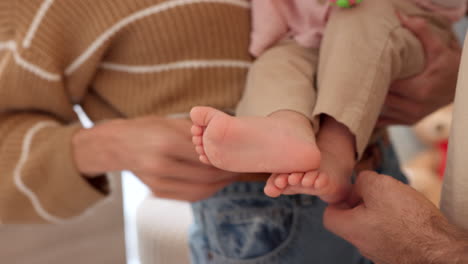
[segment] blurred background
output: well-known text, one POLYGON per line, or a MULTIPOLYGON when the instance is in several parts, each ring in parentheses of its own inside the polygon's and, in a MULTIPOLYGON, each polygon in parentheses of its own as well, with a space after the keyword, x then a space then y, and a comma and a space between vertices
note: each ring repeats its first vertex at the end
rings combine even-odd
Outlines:
MULTIPOLYGON (((19 264, 80 264, 84 263, 113 264, 127 263, 132 264, 148 263, 167 264, 188 264, 188 251, 186 243, 188 228, 191 218, 189 204, 157 199, 150 196, 149 191, 131 173, 123 173, 123 177, 115 177, 114 190, 111 198, 99 206, 95 213, 73 222, 59 226, 37 225, 0 226, 0 259, 2 263, 19 264)), ((415 188, 421 191, 434 202, 438 200, 441 180, 440 172, 443 168, 446 139, 449 133, 451 109, 446 108, 430 117, 415 128, 401 127, 392 127, 391 134, 403 166, 415 188)), ((465 35, 468 25, 468 21, 465 20, 456 25, 456 30, 461 39, 465 35)))

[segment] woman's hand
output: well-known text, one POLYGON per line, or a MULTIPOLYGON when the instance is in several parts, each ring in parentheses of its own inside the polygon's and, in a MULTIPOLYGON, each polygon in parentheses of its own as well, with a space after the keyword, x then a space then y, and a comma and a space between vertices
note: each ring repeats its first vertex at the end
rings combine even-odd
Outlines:
POLYGON ((207 198, 234 180, 237 175, 204 165, 198 160, 198 156, 191 141, 190 127, 192 123, 188 120, 176 119, 167 119, 152 116, 128 120, 115 120, 100 124, 89 130, 82 129, 73 137, 74 155, 77 167, 83 174, 91 176, 98 175, 111 171, 129 170, 136 174, 157 196, 164 198, 193 201, 207 198))
POLYGON ((455 94, 457 79, 461 56, 461 48, 458 41, 454 40, 448 45, 432 33, 430 27, 424 19, 417 17, 410 17, 400 14, 399 16, 402 24, 417 36, 425 49, 426 57, 426 68, 422 73, 414 77, 394 82, 390 89, 379 121, 378 126, 395 125, 412 125, 436 110, 452 102, 455 94))

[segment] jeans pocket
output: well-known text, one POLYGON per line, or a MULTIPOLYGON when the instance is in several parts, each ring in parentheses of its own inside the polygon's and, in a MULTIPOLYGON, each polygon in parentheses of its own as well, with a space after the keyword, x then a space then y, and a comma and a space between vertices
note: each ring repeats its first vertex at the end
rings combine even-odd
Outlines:
POLYGON ((206 220, 209 244, 213 253, 225 259, 238 260, 244 260, 265 257, 273 253, 286 244, 293 232, 296 224, 297 212, 297 207, 291 199, 276 199, 264 198, 256 196, 251 197, 228 198, 220 198, 206 210, 207 215, 206 220))

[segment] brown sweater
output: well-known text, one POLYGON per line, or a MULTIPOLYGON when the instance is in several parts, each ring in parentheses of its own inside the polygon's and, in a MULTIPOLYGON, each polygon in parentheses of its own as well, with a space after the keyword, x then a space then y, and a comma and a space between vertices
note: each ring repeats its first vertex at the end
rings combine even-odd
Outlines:
POLYGON ((234 108, 241 94, 250 60, 248 49, 250 27, 248 1, 244 0, 17 0, 0 0, 0 223, 47 222, 58 223, 81 214, 105 196, 86 181, 75 168, 71 150, 71 137, 80 127, 72 107, 79 102, 94 121, 117 117, 134 117, 153 114, 162 115, 187 112, 193 105, 209 105, 219 108, 234 108))

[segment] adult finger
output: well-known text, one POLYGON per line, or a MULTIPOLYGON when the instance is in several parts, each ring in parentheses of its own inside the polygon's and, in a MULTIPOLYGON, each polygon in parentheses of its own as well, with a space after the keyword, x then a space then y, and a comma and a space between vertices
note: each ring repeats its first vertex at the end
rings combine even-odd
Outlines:
POLYGON ((332 205, 327 208, 324 214, 324 224, 327 229, 352 243, 355 241, 359 240, 367 234, 362 233, 360 228, 369 218, 369 210, 375 202, 375 199, 379 200, 379 198, 376 192, 380 192, 379 182, 383 176, 371 171, 364 171, 359 174, 354 185, 350 200, 348 202, 337 205, 332 205))
POLYGON ((399 124, 410 125, 414 124, 422 118, 433 109, 428 109, 426 105, 410 98, 404 97, 401 96, 392 92, 388 94, 383 108, 381 114, 380 119, 386 118, 387 119, 398 120, 399 124))
POLYGON ((155 195, 162 198, 181 200, 192 201, 198 200, 209 197, 226 186, 232 183, 232 181, 224 181, 216 183, 208 184, 204 184, 194 183, 186 181, 181 181, 169 178, 163 178, 159 177, 148 180, 148 176, 142 180, 149 186, 153 193, 155 195))
POLYGON ((404 125, 411 125, 415 119, 411 116, 396 109, 386 108, 382 113, 379 118, 378 126, 379 125, 387 124, 404 125), (391 121, 393 123, 391 123, 387 121, 391 121))
POLYGON ((177 159, 199 163, 199 157, 195 150, 195 146, 192 142, 192 136, 190 132, 190 129, 192 125, 192 121, 185 119, 176 119, 162 120, 157 119, 156 122, 162 122, 171 129, 155 139, 161 141, 157 143, 158 151, 163 154, 177 159), (171 133, 168 135, 166 134, 171 133))
POLYGON ((362 198, 362 200, 365 204, 370 201, 372 201, 378 194, 381 188, 380 183, 382 180, 383 175, 380 175, 375 172, 371 171, 363 171, 358 175, 354 185, 353 192, 357 195, 362 198))
POLYGON ((201 164, 199 160, 199 156, 195 150, 195 147, 191 140, 186 138, 180 138, 163 144, 159 150, 163 153, 167 153, 168 156, 181 160, 195 162, 201 164))
POLYGON ((426 55, 427 64, 440 54, 446 47, 441 40, 435 36, 430 27, 428 22, 424 19, 420 17, 412 17, 408 16, 401 12, 397 12, 399 18, 403 26, 412 32, 421 42, 424 48, 426 55))
POLYGON ((401 119, 398 119, 390 118, 386 116, 380 116, 378 121, 376 125, 377 128, 383 128, 394 125, 411 125, 406 123, 401 121, 401 119))
POLYGON ((373 204, 375 199, 379 198, 375 191, 379 192, 379 182, 383 176, 371 171, 364 171, 359 174, 353 187, 351 198, 348 202, 333 206, 329 206, 326 210, 324 216, 324 224, 327 229, 344 238, 349 241, 352 241, 361 233, 356 230, 359 230, 359 226, 367 220, 367 207, 373 204))
POLYGON ((397 110, 404 113, 411 113, 415 111, 415 104, 419 104, 412 99, 413 98, 404 97, 396 93, 390 92, 387 96, 385 100, 384 106, 397 110))
POLYGON ((388 202, 395 198, 396 193, 400 192, 405 189, 413 189, 395 179, 390 176, 379 174, 375 172, 371 171, 364 171, 359 174, 357 178, 353 189, 361 198, 362 203, 365 207, 369 209, 374 208, 374 209, 379 208, 381 209, 386 207, 388 202))
POLYGON ((359 230, 361 225, 365 222, 366 218, 366 212, 365 208, 361 205, 351 208, 344 204, 338 205, 329 205, 326 209, 324 213, 323 222, 326 229, 347 240, 351 242, 361 235, 359 230))
POLYGON ((402 97, 412 101, 421 102, 426 102, 431 95, 429 91, 429 87, 431 87, 430 81, 432 80, 429 75, 430 70, 426 69, 425 71, 417 76, 405 79, 398 80, 392 83, 389 90, 389 94, 393 94, 393 95, 402 97), (416 86, 419 89, 415 89, 416 86))
POLYGON ((213 183, 234 178, 239 174, 223 171, 211 166, 207 166, 200 163, 193 163, 185 161, 181 161, 168 158, 159 158, 161 159, 150 162, 139 171, 133 171, 135 174, 152 175, 163 178, 172 178, 176 180, 201 183, 213 183))
MULTIPOLYGON (((153 190, 153 195, 154 195, 159 198, 175 200, 191 202, 195 202, 209 198, 219 190, 223 188, 225 186, 221 186, 205 191, 200 191, 200 190, 192 192, 172 192, 161 190, 163 191, 154 192, 153 190)), ((194 186, 195 189, 198 186, 194 186)))

